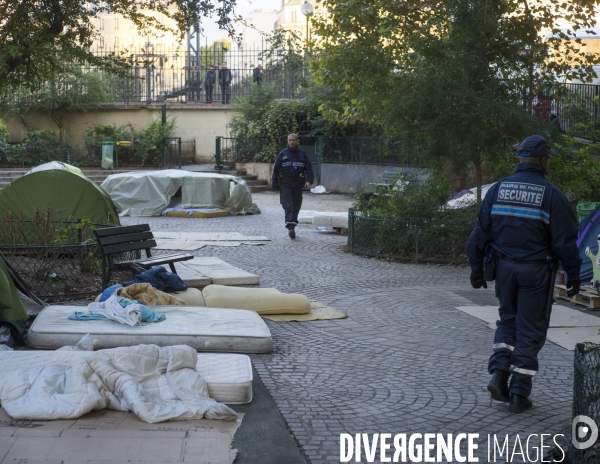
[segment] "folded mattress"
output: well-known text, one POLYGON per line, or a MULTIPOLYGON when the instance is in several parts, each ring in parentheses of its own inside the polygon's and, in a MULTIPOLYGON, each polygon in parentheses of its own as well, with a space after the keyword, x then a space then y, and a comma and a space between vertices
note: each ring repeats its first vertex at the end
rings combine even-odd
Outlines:
POLYGON ((92 335, 96 349, 112 348, 142 344, 155 344, 159 346, 188 345, 199 351, 254 353, 271 353, 272 341, 270 330, 260 316, 254 312, 234 309, 220 309, 191 306, 161 306, 156 308, 157 312, 166 314, 166 321, 155 323, 145 323, 132 327, 109 320, 69 320, 68 316, 74 312, 85 310, 84 306, 49 306, 40 312, 28 332, 28 343, 32 348, 45 349, 56 349, 65 346, 74 346, 86 334, 92 335))
MULTIPOLYGON (((252 402, 252 381, 253 377, 250 359, 247 355, 226 353, 198 353, 197 369, 206 381, 210 397, 219 402, 231 404, 242 404, 252 402)), ((0 351, 0 376, 12 371, 23 369, 39 367, 52 363, 67 362, 75 357, 84 358, 91 356, 95 352, 83 351, 64 351, 0 351)))

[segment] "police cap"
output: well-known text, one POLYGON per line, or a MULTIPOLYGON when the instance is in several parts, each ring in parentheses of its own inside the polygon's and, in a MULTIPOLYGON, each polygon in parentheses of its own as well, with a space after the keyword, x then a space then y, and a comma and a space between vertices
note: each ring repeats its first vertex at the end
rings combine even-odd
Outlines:
POLYGON ((541 136, 537 135, 533 135, 528 137, 522 141, 518 148, 519 156, 522 157, 541 157, 546 156, 551 153, 553 156, 557 156, 556 151, 552 149, 545 138, 541 136))

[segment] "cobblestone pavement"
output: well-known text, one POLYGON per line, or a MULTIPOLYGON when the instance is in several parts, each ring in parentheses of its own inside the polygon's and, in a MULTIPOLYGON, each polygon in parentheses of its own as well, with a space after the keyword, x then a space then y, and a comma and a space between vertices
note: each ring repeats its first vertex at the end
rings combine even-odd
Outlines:
MULTIPOLYGON (((149 222, 153 230, 202 231, 237 231, 249 235, 266 235, 272 240, 265 246, 207 247, 195 252, 198 256, 217 256, 234 265, 259 275, 263 287, 275 287, 284 292, 300 292, 348 313, 345 320, 280 323, 267 321, 274 340, 274 352, 269 355, 253 355, 252 360, 263 382, 276 402, 290 429, 310 462, 340 462, 340 433, 479 433, 479 462, 487 462, 487 434, 518 436, 524 441, 529 434, 561 434, 571 415, 573 354, 549 341, 540 353, 540 372, 534 380, 533 409, 517 416, 508 413, 506 405, 491 401, 486 386, 489 379, 486 369, 494 334, 481 321, 454 309, 478 299, 494 305, 493 290, 472 291, 467 267, 401 264, 355 256, 343 251, 346 237, 332 233, 317 232, 312 226, 299 226, 297 240, 290 240, 283 226, 283 213, 274 194, 268 192, 252 195, 262 211, 262 215, 204 219, 154 218, 123 218, 124 225, 149 222)), ((304 209, 344 211, 351 201, 351 196, 305 196, 304 209)), ((512 462, 520 462, 518 454, 512 462)))

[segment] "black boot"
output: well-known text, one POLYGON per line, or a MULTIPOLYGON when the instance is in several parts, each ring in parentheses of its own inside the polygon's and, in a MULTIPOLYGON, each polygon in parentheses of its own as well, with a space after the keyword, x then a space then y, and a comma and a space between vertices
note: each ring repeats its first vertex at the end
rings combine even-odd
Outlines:
POLYGON ((295 239, 296 236, 295 231, 294 229, 289 229, 289 236, 291 239, 295 239))
POLYGON ((507 383, 508 381, 509 373, 501 370, 495 370, 489 383, 487 388, 491 395, 492 399, 499 401, 508 403, 510 400, 510 396, 507 383))
POLYGON ((529 398, 519 395, 515 394, 511 394, 510 398, 509 411, 513 413, 521 413, 531 408, 532 406, 532 402, 529 398))

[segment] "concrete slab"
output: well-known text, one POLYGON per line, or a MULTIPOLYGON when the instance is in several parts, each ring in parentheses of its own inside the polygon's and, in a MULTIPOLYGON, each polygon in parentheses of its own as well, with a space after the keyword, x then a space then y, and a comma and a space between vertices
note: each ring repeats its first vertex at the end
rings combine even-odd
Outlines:
MULTIPOLYGON (((558 328, 559 327, 596 327, 600 326, 600 318, 592 315, 583 313, 580 311, 559 305, 553 305, 550 323, 550 327, 558 328)), ((484 321, 495 329, 495 324, 499 317, 497 306, 462 306, 457 308, 462 311, 484 321)))
MULTIPOLYGON (((587 341, 595 343, 600 343, 600 318, 580 311, 559 305, 553 305, 549 329, 546 339, 568 350, 574 350, 576 344, 587 341)), ((486 326, 492 330, 496 330, 496 322, 498 319, 498 306, 462 306, 456 308, 485 322, 486 326)))
POLYGON ((313 218, 318 212, 315 210, 302 210, 299 212, 298 219, 299 223, 304 224, 312 224, 313 218))
POLYGON ((315 214, 312 221, 313 225, 320 226, 342 228, 348 228, 348 211, 344 212, 319 212, 315 214))
POLYGON ((595 327, 583 327, 561 328, 550 328, 548 332, 547 339, 560 346, 569 350, 573 351, 577 343, 590 342, 598 344, 600 343, 600 336, 599 332, 600 326, 595 327))
MULTIPOLYGON (((182 275, 184 268, 188 268, 186 276, 198 275, 203 283, 202 277, 206 277, 210 279, 209 283, 225 285, 255 285, 259 284, 259 279, 258 275, 252 274, 229 264, 216 257, 197 257, 190 260, 178 263, 178 274, 182 275), (181 274, 179 269, 182 269, 181 274)), ((186 279, 182 278, 187 285, 198 288, 197 284, 191 286, 186 279)), ((208 283, 201 286, 208 285, 208 283)))

